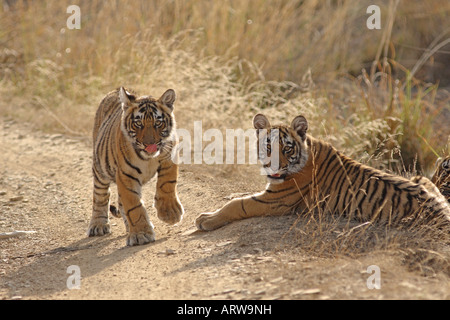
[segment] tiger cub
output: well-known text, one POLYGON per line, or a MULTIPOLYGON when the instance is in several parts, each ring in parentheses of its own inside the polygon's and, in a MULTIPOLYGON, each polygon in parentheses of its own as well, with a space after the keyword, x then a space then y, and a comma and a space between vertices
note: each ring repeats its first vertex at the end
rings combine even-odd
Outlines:
POLYGON ((450 203, 450 156, 438 160, 437 167, 437 168, 431 180, 438 188, 439 190, 450 203))
POLYGON ((111 183, 116 183, 118 192, 118 211, 115 206, 110 207, 111 212, 115 217, 121 215, 124 219, 128 233, 126 242, 128 246, 140 245, 155 241, 155 233, 141 198, 142 186, 157 174, 155 205, 158 217, 169 224, 174 224, 180 221, 184 212, 183 207, 178 198, 176 188, 178 173, 178 167, 172 160, 172 150, 175 146, 176 138, 175 121, 173 112, 176 95, 172 89, 168 90, 157 100, 150 96, 139 96, 122 87, 107 94, 100 104, 96 114, 93 132, 93 212, 88 231, 88 236, 100 236, 110 233, 108 210, 110 194, 109 188, 111 183))
POLYGON ((420 177, 415 178, 416 182, 363 165, 347 157, 327 143, 316 139, 306 134, 308 127, 307 120, 302 116, 295 117, 290 126, 281 125, 271 126, 265 115, 259 114, 254 117, 253 124, 257 130, 258 142, 258 156, 269 183, 263 192, 230 201, 222 208, 212 213, 202 213, 196 219, 196 227, 201 230, 213 230, 233 221, 256 216, 281 215, 291 212, 306 212, 318 207, 325 212, 344 216, 364 222, 379 222, 391 225, 409 221, 408 216, 417 223, 424 221, 438 225, 450 225, 450 207, 428 178, 420 177), (279 162, 276 167, 272 162, 279 162))

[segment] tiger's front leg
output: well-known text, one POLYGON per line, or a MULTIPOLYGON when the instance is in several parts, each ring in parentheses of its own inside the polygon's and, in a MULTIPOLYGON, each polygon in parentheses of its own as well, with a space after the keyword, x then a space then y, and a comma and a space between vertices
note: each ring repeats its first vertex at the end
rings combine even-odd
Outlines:
POLYGON ((93 208, 91 220, 89 226, 87 233, 89 237, 98 236, 103 236, 111 232, 108 214, 109 199, 110 199, 109 183, 100 181, 95 174, 94 178, 93 199, 93 208))
POLYGON ((122 174, 117 174, 117 187, 120 198, 128 225, 128 233, 126 242, 128 246, 142 245, 155 241, 155 234, 152 223, 150 221, 146 210, 141 200, 141 187, 140 183, 122 174))
POLYGON ((155 196, 155 206, 157 213, 159 219, 169 224, 175 224, 180 222, 184 213, 184 209, 177 196, 176 187, 178 176, 178 166, 170 160, 166 160, 161 162, 158 172, 157 185, 155 196))
POLYGON ((274 215, 281 215, 287 212, 286 206, 280 206, 279 202, 271 194, 264 191, 265 192, 242 198, 234 199, 226 204, 224 207, 212 213, 205 213, 201 214, 197 217, 195 222, 197 227, 199 230, 210 231, 221 227, 236 220, 240 220, 252 217, 274 215))

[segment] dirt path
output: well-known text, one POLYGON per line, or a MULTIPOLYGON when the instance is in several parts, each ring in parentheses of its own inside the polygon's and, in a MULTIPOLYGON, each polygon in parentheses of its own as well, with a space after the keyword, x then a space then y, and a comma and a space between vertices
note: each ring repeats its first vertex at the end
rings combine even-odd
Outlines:
POLYGON ((146 186, 144 198, 157 234, 156 243, 138 247, 125 247, 125 230, 121 220, 112 218, 112 235, 99 238, 87 238, 86 233, 91 211, 91 154, 89 143, 59 135, 48 135, 8 120, 0 120, 0 233, 18 230, 35 231, 35 233, 7 239, 0 239, 0 299, 313 299, 370 298, 374 299, 405 298, 450 299, 450 278, 440 271, 424 277, 421 272, 409 271, 403 262, 404 255, 396 251, 373 251, 353 258, 341 254, 333 257, 305 253, 290 232, 296 221, 296 216, 257 218, 239 222, 210 233, 195 232, 193 221, 198 213, 216 209, 228 201, 230 194, 260 191, 264 186, 264 180, 257 177, 255 181, 240 178, 211 166, 181 166, 179 195, 186 211, 183 221, 175 226, 168 226, 158 220, 151 206, 154 192, 153 181, 146 186), (367 288, 367 267, 375 264, 381 269, 381 290, 367 288), (81 274, 80 288, 70 290, 68 286, 76 273, 67 271, 71 265, 81 274))

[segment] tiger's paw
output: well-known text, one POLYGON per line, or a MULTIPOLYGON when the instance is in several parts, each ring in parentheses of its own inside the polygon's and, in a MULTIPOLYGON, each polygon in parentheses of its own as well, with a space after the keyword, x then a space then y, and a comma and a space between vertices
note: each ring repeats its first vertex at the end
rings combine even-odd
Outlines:
POLYGON ((139 232, 131 232, 128 234, 126 242, 127 246, 134 246, 147 244, 155 241, 156 235, 152 228, 151 230, 139 232))
POLYGON ((198 229, 200 230, 207 231, 211 231, 221 227, 227 224, 229 222, 223 221, 218 217, 217 213, 202 213, 196 218, 195 223, 198 229))
POLYGON ((180 222, 184 213, 184 209, 177 197, 172 198, 164 199, 166 198, 160 198, 155 202, 155 206, 157 211, 158 218, 163 221, 167 223, 172 225, 180 222))
POLYGON ((109 223, 108 220, 102 219, 92 219, 90 223, 87 233, 89 237, 99 236, 103 236, 111 233, 111 228, 109 223))

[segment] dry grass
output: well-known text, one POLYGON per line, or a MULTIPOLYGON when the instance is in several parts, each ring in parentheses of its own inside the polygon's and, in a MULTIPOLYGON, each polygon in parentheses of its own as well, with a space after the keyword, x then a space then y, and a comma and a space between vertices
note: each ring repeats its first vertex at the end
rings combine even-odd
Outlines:
MULTIPOLYGON (((179 127, 192 130, 194 120, 203 120, 203 129, 251 128, 251 117, 258 112, 265 112, 275 122, 289 122, 295 115, 302 114, 308 118, 313 135, 327 140, 350 156, 369 164, 398 172, 430 172, 437 156, 448 152, 450 96, 439 95, 438 85, 428 84, 415 77, 426 70, 423 66, 437 59, 450 35, 450 29, 444 27, 450 7, 447 1, 413 2, 386 1, 381 5, 383 30, 369 30, 364 26, 368 16, 365 11, 370 1, 294 1, 189 1, 175 0, 123 1, 75 1, 81 8, 82 25, 80 30, 69 30, 66 26, 68 4, 60 1, 32 2, 16 1, 14 6, 3 6, 0 12, 1 73, 2 115, 31 122, 48 131, 63 131, 84 137, 90 137, 93 115, 100 100, 111 89, 125 84, 141 93, 157 96, 170 86, 178 92, 176 112, 179 127), (428 47, 428 51, 416 50, 428 47)), ((443 70, 441 82, 449 81, 443 70)))
POLYGON ((366 256, 376 254, 398 256, 402 265, 409 271, 417 272, 423 276, 436 276, 436 274, 443 274, 450 278, 450 236, 447 229, 443 230, 422 224, 417 224, 409 227, 381 225, 369 222, 361 223, 342 217, 332 216, 323 212, 319 208, 306 213, 299 214, 293 224, 278 243, 279 248, 293 248, 293 243, 302 256, 333 259, 344 258, 357 260, 366 256))
POLYGON ((114 87, 125 85, 156 96, 169 86, 179 92, 178 123, 190 130, 193 119, 202 119, 206 128, 249 127, 252 114, 262 110, 280 121, 288 121, 300 112, 308 116, 315 135, 329 140, 352 156, 378 166, 393 167, 392 162, 405 163, 404 168, 411 170, 416 162, 420 171, 429 171, 438 152, 443 154, 450 130, 447 126, 434 127, 436 117, 449 114, 448 100, 435 103, 437 86, 427 87, 408 73, 411 68, 415 76, 434 55, 427 55, 420 60, 421 50, 406 50, 403 44, 417 48, 432 45, 431 53, 447 48, 441 44, 450 34, 443 26, 450 8, 446 1, 404 3, 395 1, 386 2, 381 5, 384 29, 378 31, 365 28, 367 1, 352 2, 292 1, 166 1, 75 1, 81 8, 82 30, 69 30, 66 26, 68 4, 60 1, 34 2, 16 1, 14 6, 3 6, 0 16, 2 55, 0 79, 4 99, 1 114, 37 123, 42 129, 89 136, 94 109, 103 95, 114 87), (363 67, 369 71, 353 78, 348 75, 359 74, 363 67))

